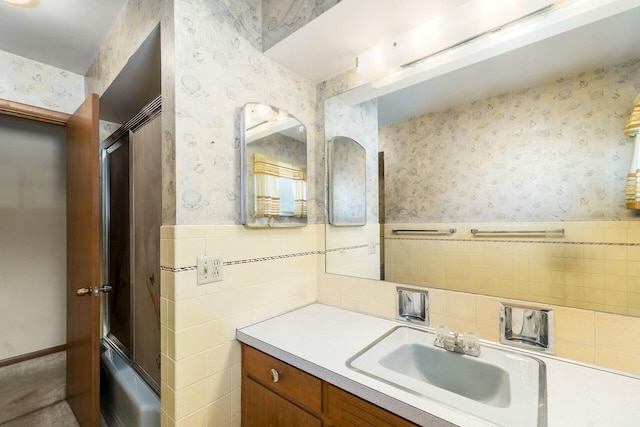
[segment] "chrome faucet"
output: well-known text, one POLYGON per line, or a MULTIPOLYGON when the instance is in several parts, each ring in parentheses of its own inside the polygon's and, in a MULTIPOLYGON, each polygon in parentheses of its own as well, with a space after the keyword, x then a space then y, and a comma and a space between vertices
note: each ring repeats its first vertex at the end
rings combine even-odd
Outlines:
POLYGON ((477 357, 480 355, 480 347, 478 335, 472 332, 466 332, 462 334, 451 332, 445 327, 439 325, 436 329, 436 339, 433 341, 435 346, 443 348, 448 351, 464 354, 466 354, 477 357))

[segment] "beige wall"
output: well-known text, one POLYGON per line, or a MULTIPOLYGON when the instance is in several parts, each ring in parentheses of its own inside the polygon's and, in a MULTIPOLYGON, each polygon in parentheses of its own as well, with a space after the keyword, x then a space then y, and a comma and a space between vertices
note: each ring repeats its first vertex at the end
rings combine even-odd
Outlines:
POLYGON ((315 301, 316 278, 323 227, 315 224, 323 220, 324 172, 317 164, 324 154, 317 155, 315 86, 270 60, 258 50, 259 36, 248 23, 260 18, 252 1, 228 2, 210 0, 176 1, 174 7, 175 55, 175 218, 177 225, 164 227, 161 252, 162 278, 162 426, 240 425, 240 362, 239 345, 235 338, 235 327, 315 301), (289 111, 308 128, 308 174, 311 178, 308 191, 310 225, 302 229, 256 230, 239 225, 240 202, 239 113, 246 102, 259 102, 276 106, 289 111), (196 286, 196 257, 204 255, 223 255, 224 281, 203 286, 196 286))
MULTIPOLYGON (((0 156, 7 163, 0 168, 0 222, 0 235, 4 264, 0 269, 4 272, 0 286, 0 324, 14 326, 2 333, 0 341, 0 360, 66 343, 65 308, 66 264, 64 251, 66 235, 64 172, 64 128, 34 123, 29 125, 33 131, 13 136, 21 139, 13 142, 21 146, 3 145, 4 150, 22 150, 22 162, 17 162, 6 152, 0 156), (23 141, 23 137, 37 138, 30 143, 23 141), (30 165, 40 165, 31 171, 30 165)), ((73 113, 84 99, 84 76, 0 50, 0 98, 66 113, 73 113)), ((6 134, 2 143, 12 142, 6 134)))
POLYGON ((59 126, 33 122, 0 115, 0 332, 0 360, 14 357, 64 344, 66 343, 66 215, 65 130, 59 126))
POLYGON ((288 229, 252 230, 236 225, 184 226, 163 226, 161 247, 162 281, 161 315, 162 321, 162 426, 194 426, 240 425, 240 345, 235 339, 235 328, 316 301, 316 285, 317 267, 324 257, 316 250, 323 237, 323 225, 311 225, 304 228, 288 229), (222 255, 224 281, 198 286, 195 264, 197 256, 222 255))
POLYGON ((395 236, 390 229, 399 225, 388 226, 385 235, 386 254, 385 264, 386 278, 391 281, 530 301, 603 311, 620 314, 640 315, 640 221, 584 221, 579 222, 509 223, 448 223, 444 226, 438 223, 408 224, 407 228, 416 226, 428 229, 448 227, 456 228, 458 232, 451 236, 430 237, 411 235, 395 236), (497 236, 475 237, 469 232, 473 228, 492 230, 565 230, 562 237, 529 237, 497 236))

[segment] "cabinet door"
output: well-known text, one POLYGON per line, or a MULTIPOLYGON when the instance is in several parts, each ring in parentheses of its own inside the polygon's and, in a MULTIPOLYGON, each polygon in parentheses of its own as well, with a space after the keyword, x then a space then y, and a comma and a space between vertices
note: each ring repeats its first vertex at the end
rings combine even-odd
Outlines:
POLYGON ((329 384, 325 383, 326 408, 325 410, 331 426, 377 427, 417 427, 416 425, 381 408, 329 384))
POLYGON ((317 418, 293 404, 249 378, 243 376, 242 393, 242 427, 322 427, 322 421, 317 418))

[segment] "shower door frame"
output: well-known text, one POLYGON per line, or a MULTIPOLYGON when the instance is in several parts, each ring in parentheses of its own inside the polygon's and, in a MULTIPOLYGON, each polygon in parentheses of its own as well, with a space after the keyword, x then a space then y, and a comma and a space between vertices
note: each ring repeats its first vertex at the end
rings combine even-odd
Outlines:
MULTIPOLYGON (((127 131, 116 138, 109 138, 102 143, 100 148, 101 186, 101 246, 102 250, 101 263, 101 275, 104 283, 109 284, 110 246, 109 239, 111 219, 110 210, 111 201, 109 183, 109 155, 126 143, 129 154, 129 168, 128 173, 130 178, 132 173, 131 156, 131 132, 127 131)), ((131 361, 132 349, 125 346, 115 335, 111 334, 110 309, 109 298, 103 298, 101 302, 101 338, 106 341, 126 360, 131 361)), ((133 318, 134 314, 132 301, 135 296, 132 290, 132 255, 131 251, 133 244, 131 240, 132 226, 131 221, 132 205, 132 184, 129 179, 129 278, 129 320, 133 318)), ((134 337, 130 322, 129 327, 129 337, 132 348, 134 337)))

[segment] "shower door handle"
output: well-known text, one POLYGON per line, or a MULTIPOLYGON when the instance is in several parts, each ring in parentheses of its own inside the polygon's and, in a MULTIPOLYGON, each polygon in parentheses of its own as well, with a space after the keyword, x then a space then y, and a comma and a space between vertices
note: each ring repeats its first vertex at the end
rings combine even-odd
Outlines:
POLYGON ((102 285, 104 286, 96 287, 88 287, 80 288, 76 290, 76 295, 79 296, 83 296, 87 295, 94 296, 98 296, 101 292, 104 293, 111 291, 112 287, 108 285, 102 285))

